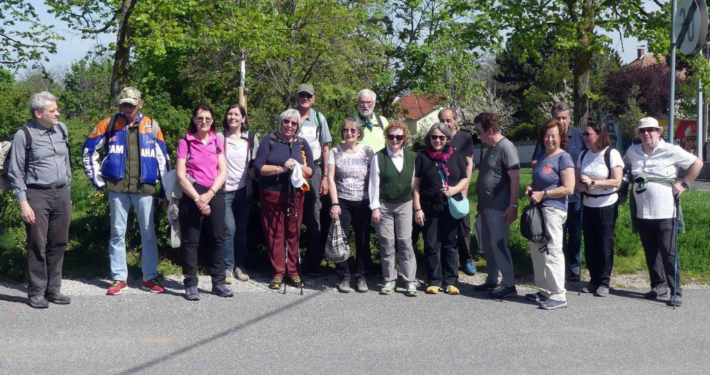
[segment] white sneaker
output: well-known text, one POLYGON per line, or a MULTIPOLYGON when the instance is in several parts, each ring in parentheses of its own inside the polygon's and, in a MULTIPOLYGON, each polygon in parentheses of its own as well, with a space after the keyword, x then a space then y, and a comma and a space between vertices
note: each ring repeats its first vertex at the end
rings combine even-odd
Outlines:
POLYGON ((230 270, 226 270, 226 274, 225 283, 230 285, 236 282, 233 272, 230 270))

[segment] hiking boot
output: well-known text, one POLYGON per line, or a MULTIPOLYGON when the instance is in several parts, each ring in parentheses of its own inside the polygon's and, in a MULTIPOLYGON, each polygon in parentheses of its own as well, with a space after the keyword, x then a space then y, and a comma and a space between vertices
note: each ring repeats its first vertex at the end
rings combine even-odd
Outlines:
POLYGON ((531 294, 526 294, 525 297, 528 300, 534 302, 544 302, 549 300, 550 299, 542 294, 543 293, 538 292, 537 293, 531 294))
POLYGON ((248 275, 245 271, 243 267, 235 267, 234 270, 234 275, 236 279, 240 281, 245 282, 249 280, 249 276, 248 275))
POLYGON ((385 295, 389 295, 395 292, 396 284, 395 282, 386 282, 383 288, 381 289, 380 294, 385 295))
POLYGON ((116 295, 121 293, 124 289, 128 289, 128 287, 125 281, 114 280, 107 290, 106 296, 107 295, 116 295))
POLYGON ((49 307, 49 303, 48 302, 44 297, 45 296, 38 295, 34 295, 36 296, 29 296, 28 301, 28 305, 33 308, 38 309, 44 309, 49 307))
POLYGON ((468 260, 468 261, 463 267, 463 272, 467 275, 472 276, 476 274, 477 272, 477 270, 472 260, 468 260))
POLYGON ((225 284, 218 284, 218 285, 212 287, 212 293, 220 297, 232 297, 233 293, 231 289, 225 284))
POLYGON ((226 270, 225 273, 225 283, 230 285, 236 282, 233 271, 229 270, 226 270))
POLYGON ((607 297, 609 294, 609 288, 603 285, 600 285, 596 290, 594 293, 594 296, 601 297, 607 297))
POLYGON ((489 297, 491 298, 498 299, 502 299, 507 297, 516 296, 517 294, 517 290, 515 286, 507 287, 502 284, 493 290, 489 292, 489 297))
POLYGON ((289 277, 288 282, 289 285, 296 288, 300 288, 304 287, 304 284, 300 276, 291 276, 293 277, 289 277))
POLYGON ((567 301, 549 300, 548 301, 540 302, 540 308, 546 310, 554 310, 567 307, 567 301))
POLYGON ((350 286, 350 280, 341 280, 337 285, 337 290, 342 293, 349 293, 353 290, 352 289, 350 286))
POLYGON ((667 303, 668 306, 675 307, 680 307, 682 304, 682 295, 674 295, 676 296, 671 296, 671 297, 667 303))
POLYGON ((460 295, 460 291, 456 286, 450 285, 445 288, 445 292, 450 295, 460 295))
POLYGON ((668 289, 666 285, 664 284, 660 284, 652 288, 652 290, 644 294, 644 299, 654 300, 661 296, 668 294, 668 289))
POLYGON ((407 290, 405 291, 405 295, 411 297, 416 297, 418 293, 416 284, 414 283, 408 283, 407 290))
POLYGON ((157 278, 154 278, 154 279, 146 281, 143 283, 143 287, 152 293, 157 293, 157 294, 165 292, 165 288, 162 286, 157 278))
POLYGON ((428 294, 438 294, 441 288, 438 286, 428 286, 425 293, 428 294))
POLYGON ((485 284, 476 285, 472 288, 476 291, 480 291, 479 292, 483 291, 488 292, 492 291, 498 287, 498 284, 484 283, 485 284))
POLYGON ((70 304, 72 300, 68 297, 58 292, 56 293, 47 293, 45 297, 47 301, 55 304, 66 305, 70 304))
POLYGON ((596 292, 599 287, 598 285, 591 283, 590 283, 586 285, 588 286, 584 286, 581 290, 582 293, 596 293, 596 292))
POLYGON ((198 301, 200 298, 198 290, 196 286, 192 286, 194 287, 186 287, 185 290, 185 299, 189 301, 198 301))
POLYGON ((357 280, 356 291, 362 293, 366 293, 369 289, 366 281, 364 278, 360 278, 362 279, 357 280))
POLYGON ((282 277, 278 276, 274 276, 276 277, 273 277, 269 285, 269 288, 275 290, 280 290, 282 285, 283 281, 282 277))

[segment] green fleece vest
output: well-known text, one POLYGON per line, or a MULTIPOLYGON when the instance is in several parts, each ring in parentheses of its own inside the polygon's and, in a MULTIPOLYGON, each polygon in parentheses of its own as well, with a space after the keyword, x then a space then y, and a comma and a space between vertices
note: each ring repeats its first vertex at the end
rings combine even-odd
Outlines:
POLYGON ((398 171, 391 159, 387 153, 387 147, 377 152, 380 183, 379 187, 380 201, 391 203, 404 203, 412 200, 412 178, 414 170, 414 161, 416 156, 412 151, 403 150, 404 154, 404 161, 402 171, 398 171))

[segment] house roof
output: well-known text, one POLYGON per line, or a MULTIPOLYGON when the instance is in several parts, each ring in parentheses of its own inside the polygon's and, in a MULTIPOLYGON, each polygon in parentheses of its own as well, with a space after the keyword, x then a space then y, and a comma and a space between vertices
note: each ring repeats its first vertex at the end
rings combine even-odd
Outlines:
POLYGON ((662 56, 657 57, 653 54, 649 53, 645 53, 640 57, 628 64, 627 67, 630 69, 643 68, 665 62, 665 58, 662 56))
POLYGON ((416 120, 424 116, 436 108, 436 105, 444 98, 440 95, 434 94, 416 94, 412 93, 401 98, 398 102, 399 106, 397 109, 398 114, 407 119, 411 119, 416 120))

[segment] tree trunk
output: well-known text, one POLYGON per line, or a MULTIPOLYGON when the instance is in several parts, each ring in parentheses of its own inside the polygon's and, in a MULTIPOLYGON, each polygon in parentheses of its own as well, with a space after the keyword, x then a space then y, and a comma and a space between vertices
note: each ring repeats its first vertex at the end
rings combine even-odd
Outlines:
POLYGON ((594 0, 585 0, 583 5, 582 14, 582 18, 579 30, 579 46, 574 57, 574 68, 573 72, 574 76, 573 92, 574 102, 574 124, 579 128, 584 129, 588 123, 590 111, 589 97, 588 93, 590 89, 591 63, 593 55, 591 46, 594 35, 595 19, 595 7, 594 0))
POLYGON ((128 78, 130 70, 130 64, 131 38, 132 31, 129 25, 129 20, 132 12, 136 4, 137 0, 123 0, 121 11, 120 23, 117 35, 117 40, 114 58, 114 63, 111 80, 109 107, 114 107, 121 90, 127 86, 128 78))

